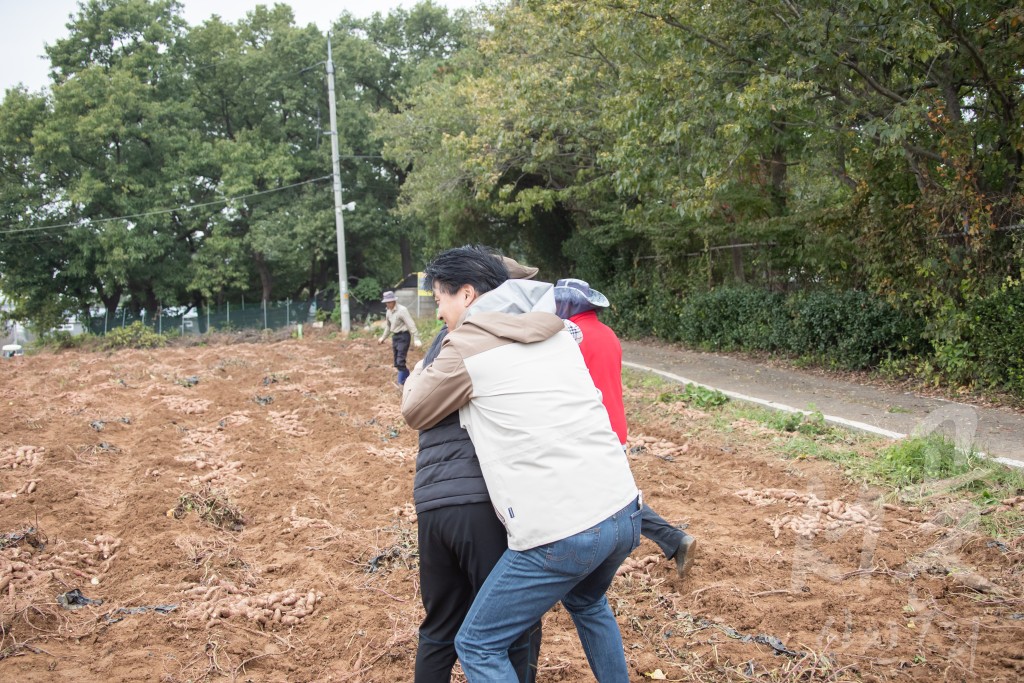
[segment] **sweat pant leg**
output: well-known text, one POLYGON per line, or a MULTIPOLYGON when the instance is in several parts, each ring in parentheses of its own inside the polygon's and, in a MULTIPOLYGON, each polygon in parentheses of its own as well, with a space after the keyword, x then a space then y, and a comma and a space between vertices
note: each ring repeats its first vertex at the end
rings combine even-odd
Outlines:
MULTIPOLYGON (((415 683, 449 683, 452 669, 457 658, 454 643, 455 637, 477 593, 492 569, 507 547, 507 536, 490 503, 475 503, 426 511, 418 514, 418 529, 421 594, 426 614, 420 628, 420 637, 415 666, 415 683)), ((509 656, 521 682, 530 683, 535 681, 541 636, 541 625, 538 621, 512 645, 509 656)))

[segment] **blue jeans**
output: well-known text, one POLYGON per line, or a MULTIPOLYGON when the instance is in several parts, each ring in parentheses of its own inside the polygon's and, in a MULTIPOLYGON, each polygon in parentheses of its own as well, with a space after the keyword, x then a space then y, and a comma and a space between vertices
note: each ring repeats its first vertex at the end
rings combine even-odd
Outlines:
POLYGON ((507 550, 492 570, 473 603, 455 639, 455 645, 468 681, 472 683, 515 683, 518 679, 508 657, 509 646, 560 600, 573 620, 592 670, 599 683, 628 683, 629 678, 620 631, 605 594, 623 560, 639 545, 641 510, 638 500, 634 500, 621 510, 589 529, 564 539, 524 551, 507 550))

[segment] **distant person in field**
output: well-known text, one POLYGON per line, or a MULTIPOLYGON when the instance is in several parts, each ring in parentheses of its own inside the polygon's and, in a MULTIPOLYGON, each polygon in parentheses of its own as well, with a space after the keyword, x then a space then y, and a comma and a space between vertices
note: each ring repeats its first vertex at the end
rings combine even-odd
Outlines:
POLYGON ((407 309, 404 305, 398 303, 394 291, 384 291, 382 297, 382 302, 387 306, 384 331, 377 342, 382 345, 389 335, 392 335, 393 363, 398 372, 397 383, 400 386, 404 384, 410 373, 406 364, 406 360, 411 340, 418 349, 421 344, 415 322, 407 309))
POLYGON ((508 655, 512 644, 560 600, 573 620, 594 676, 603 683, 630 681, 620 630, 605 594, 622 562, 639 543, 641 502, 629 465, 577 345, 555 312, 551 284, 508 279, 501 263, 478 249, 463 247, 442 252, 425 269, 448 334, 431 365, 418 364, 403 391, 402 413, 411 428, 429 429, 456 410, 473 443, 492 504, 508 535, 508 548, 491 571, 472 604, 454 641, 469 683, 513 683, 519 679, 508 655))
MULTIPOLYGON (((563 279, 557 281, 554 291, 557 316, 576 324, 580 331, 579 346, 593 381, 599 391, 612 427, 625 451, 628 432, 622 392, 622 350, 619 340, 613 331, 598 319, 597 310, 609 306, 609 301, 602 293, 591 288, 587 282, 579 279, 563 279)), ((696 539, 668 522, 646 504, 642 508, 641 533, 656 543, 668 559, 675 559, 678 576, 684 577, 693 561, 696 549, 696 539)))
MULTIPOLYGON (((420 626, 414 673, 414 683, 449 683, 456 658, 455 638, 474 599, 491 571, 508 547, 506 531, 495 513, 470 436, 460 423, 458 409, 453 409, 432 427, 420 431, 413 496, 417 514, 420 590, 425 616, 420 626)), ((519 683, 533 683, 536 679, 541 637, 541 622, 538 618, 509 648, 509 657, 519 683)), ((538 269, 522 266, 513 259, 499 257, 511 279, 532 279, 538 269)), ((444 324, 423 358, 422 367, 429 367, 437 356, 450 330, 444 324)), ((507 276, 496 269, 495 280, 507 276)))

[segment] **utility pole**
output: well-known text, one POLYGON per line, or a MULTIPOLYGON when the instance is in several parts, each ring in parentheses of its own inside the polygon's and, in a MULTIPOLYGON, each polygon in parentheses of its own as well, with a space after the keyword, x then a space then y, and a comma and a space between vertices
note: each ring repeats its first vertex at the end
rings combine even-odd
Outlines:
POLYGON ((327 59, 326 66, 330 115, 334 202, 339 272, 339 299, 341 328, 344 334, 350 333, 351 329, 347 275, 341 178, 340 173, 339 147, 336 109, 334 69, 331 46, 331 34, 328 32, 327 59))

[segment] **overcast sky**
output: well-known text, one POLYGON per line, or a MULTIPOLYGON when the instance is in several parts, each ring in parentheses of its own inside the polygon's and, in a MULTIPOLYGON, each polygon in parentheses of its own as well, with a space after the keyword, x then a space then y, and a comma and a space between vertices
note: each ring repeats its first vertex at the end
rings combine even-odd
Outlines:
MULTIPOLYGON (((22 83, 33 91, 48 86, 48 61, 45 57, 44 47, 67 35, 66 25, 70 15, 77 12, 78 0, 0 0, 0 99, 7 88, 22 83)), ((345 10, 356 16, 364 17, 376 12, 386 13, 395 6, 408 8, 416 4, 416 0, 284 0, 292 7, 298 26, 314 23, 323 31, 327 30, 334 19, 345 10)), ((274 5, 273 0, 182 0, 185 18, 191 26, 198 24, 213 14, 217 14, 227 21, 234 22, 258 4, 274 5)), ((435 4, 443 5, 451 9, 472 7, 480 4, 480 0, 434 0, 435 4)))

